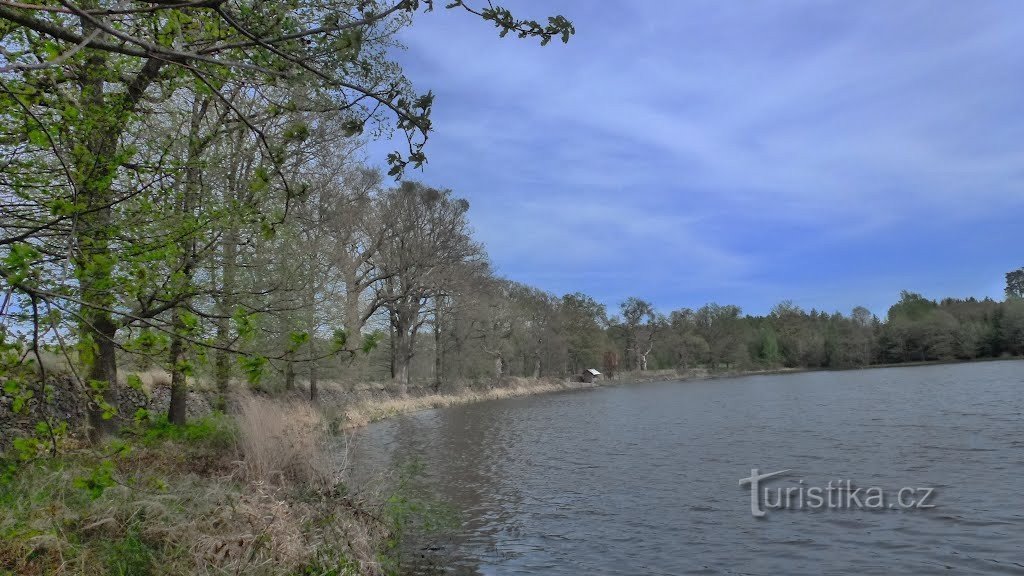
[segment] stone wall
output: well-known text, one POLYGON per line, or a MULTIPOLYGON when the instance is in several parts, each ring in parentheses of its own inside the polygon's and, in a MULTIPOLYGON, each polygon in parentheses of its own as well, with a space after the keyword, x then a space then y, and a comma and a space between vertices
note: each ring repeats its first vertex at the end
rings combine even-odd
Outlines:
MULTIPOLYGON (((81 435, 85 430, 87 410, 87 395, 71 376, 59 375, 47 379, 52 391, 52 399, 47 402, 39 402, 40 391, 36 391, 35 396, 29 403, 28 414, 15 414, 12 410, 13 398, 5 393, 0 384, 0 451, 9 447, 12 440, 16 437, 32 433, 35 424, 44 416, 49 416, 60 422, 67 422, 72 434, 81 435)), ((121 425, 132 423, 136 412, 142 407, 154 415, 166 414, 170 399, 170 389, 166 386, 157 386, 150 392, 124 386, 120 388, 118 413, 115 417, 121 425)), ((187 417, 191 419, 208 415, 212 412, 210 400, 202 393, 190 389, 187 401, 187 417)))

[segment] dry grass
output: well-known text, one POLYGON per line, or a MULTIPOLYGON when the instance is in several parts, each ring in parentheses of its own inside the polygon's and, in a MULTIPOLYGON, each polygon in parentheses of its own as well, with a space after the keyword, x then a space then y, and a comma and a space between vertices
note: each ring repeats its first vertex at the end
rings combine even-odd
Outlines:
MULTIPOLYGON (((171 382, 171 374, 161 367, 152 367, 137 370, 131 368, 131 362, 123 363, 118 374, 118 379, 121 385, 126 385, 128 376, 133 375, 138 376, 145 390, 150 393, 157 387, 169 386, 171 382)), ((75 373, 82 374, 83 370, 81 365, 72 365, 72 359, 76 357, 73 352, 66 353, 57 351, 45 350, 40 350, 40 357, 43 367, 48 375, 70 375, 75 373)), ((27 353, 25 358, 26 362, 36 363, 37 359, 33 353, 27 353)))
POLYGON ((358 427, 397 415, 430 409, 442 408, 483 401, 504 399, 594 387, 593 385, 565 380, 542 379, 538 380, 514 377, 508 378, 503 386, 481 390, 465 389, 458 392, 365 400, 346 407, 342 412, 345 428, 358 427))
POLYGON ((244 457, 245 475, 247 480, 274 484, 295 483, 309 484, 319 489, 328 488, 335 482, 336 475, 332 473, 331 465, 322 448, 327 436, 327 431, 323 417, 317 408, 308 402, 296 399, 276 400, 258 397, 250 394, 242 394, 237 399, 237 422, 239 429, 239 448, 244 457))
POLYGON ((202 575, 381 574, 381 542, 388 537, 387 527, 375 519, 375 510, 346 497, 334 482, 336 477, 323 450, 323 420, 309 403, 246 396, 239 399, 239 414, 233 421, 223 416, 214 417, 229 426, 226 435, 220 425, 194 423, 195 433, 169 437, 144 435, 131 452, 114 457, 107 479, 98 474, 107 458, 87 450, 22 466, 12 478, 0 485, 0 574, 92 576, 96 574, 198 574, 202 575), (81 483, 91 478, 103 485, 96 494, 81 483))

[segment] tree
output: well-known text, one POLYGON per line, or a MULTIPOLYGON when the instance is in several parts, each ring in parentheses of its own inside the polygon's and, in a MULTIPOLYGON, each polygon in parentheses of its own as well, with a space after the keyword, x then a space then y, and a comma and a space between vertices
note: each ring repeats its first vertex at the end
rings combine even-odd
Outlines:
POLYGON ((443 293, 444 280, 459 266, 482 258, 481 247, 470 239, 466 213, 470 205, 465 200, 453 198, 451 191, 434 189, 416 183, 405 182, 382 196, 382 214, 394 227, 395 232, 382 243, 378 265, 384 272, 378 297, 388 311, 392 330, 393 378, 404 393, 409 382, 409 364, 415 353, 416 337, 420 329, 432 316, 426 306, 436 295, 443 293))
POLYGON ((605 346, 605 335, 604 330, 608 325, 607 313, 604 305, 599 303, 590 296, 578 292, 563 296, 561 306, 561 322, 565 336, 567 364, 568 372, 575 374, 589 367, 595 366, 601 360, 605 346))
POLYGON ((658 316, 649 302, 631 296, 619 306, 624 320, 623 325, 625 337, 625 362, 635 370, 647 371, 648 357, 654 347, 655 339, 667 322, 664 318, 658 316))
POLYGON ((1016 298, 1005 303, 1005 310, 1000 327, 1000 335, 1003 342, 1003 348, 1008 352, 1016 356, 1024 355, 1024 300, 1016 298))
POLYGON ((760 337, 759 356, 761 360, 769 366, 775 366, 781 361, 781 355, 779 349, 778 340, 774 330, 769 326, 761 328, 760 337))
POLYGON ((557 322, 559 310, 559 299, 550 294, 526 285, 513 282, 508 285, 508 298, 513 302, 514 320, 512 327, 512 341, 516 355, 522 359, 522 375, 538 378, 559 364, 553 361, 554 351, 559 348, 560 338, 557 322))
POLYGON ((1006 273, 1006 290, 1005 290, 1007 298, 1024 299, 1024 266, 1022 268, 1006 273))
POLYGON ((705 340, 709 347, 709 360, 713 369, 722 364, 729 366, 735 364, 742 359, 741 348, 745 339, 740 317, 741 309, 737 306, 711 303, 700 308, 694 315, 695 331, 705 340))
MULTIPOLYGON (((303 112, 343 115, 343 134, 360 134, 366 125, 393 126, 407 135, 408 151, 388 155, 392 175, 400 176, 407 166, 423 165, 433 94, 417 94, 388 55, 395 34, 420 9, 431 10, 431 0, 262 3, 240 6, 220 1, 132 5, 96 0, 43 2, 0 4, 1 72, 0 110, 5 125, 19 127, 1 140, 6 175, 0 193, 18 201, 18 209, 3 212, 5 227, 0 246, 18 250, 48 275, 28 283, 11 267, 0 268, 0 275, 20 293, 77 324, 77 343, 93 398, 89 418, 96 436, 110 428, 109 415, 118 403, 117 348, 125 346, 118 334, 134 329, 152 329, 171 335, 175 348, 168 360, 177 374, 190 345, 211 345, 186 331, 197 290, 188 277, 198 272, 196 241, 210 231, 194 224, 200 191, 193 178, 176 209, 191 233, 149 226, 167 215, 165 147, 146 130, 163 109, 204 101, 230 113, 223 126, 242 127, 252 135, 262 161, 248 187, 267 189, 272 180, 281 196, 259 215, 261 228, 269 234, 284 221, 303 189, 288 172, 285 143, 270 134, 275 119, 303 112), (183 274, 171 284, 138 280, 140 265, 160 264, 183 274), (60 262, 63 257, 72 267, 70 278, 60 262), (142 222, 137 234, 124 234, 142 222)), ((501 35, 566 40, 575 32, 570 22, 557 16, 545 24, 514 18, 506 9, 492 5, 480 11, 458 0, 447 7, 463 9, 495 24, 501 35)), ((233 339, 226 323, 238 298, 219 297, 217 349, 225 353, 233 339)), ((237 240, 232 223, 218 252, 226 264, 221 283, 231 285, 237 240)), ((218 381, 227 381, 226 355, 218 356, 218 381)), ((180 408, 184 379, 175 383, 175 406, 180 408)), ((291 135, 302 135, 303 127, 294 126, 291 135)))

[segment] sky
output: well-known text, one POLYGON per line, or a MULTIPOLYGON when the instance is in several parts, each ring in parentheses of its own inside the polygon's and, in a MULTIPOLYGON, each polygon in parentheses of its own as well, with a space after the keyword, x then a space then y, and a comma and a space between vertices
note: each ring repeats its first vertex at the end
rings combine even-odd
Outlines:
MULTIPOLYGON (((406 177, 451 190, 471 203, 470 220, 499 274, 560 295, 581 290, 614 309, 631 295, 649 300, 662 312, 714 302, 739 305, 748 314, 763 314, 784 299, 803 307, 846 312, 861 304, 882 317, 904 288, 930 297, 1002 297, 1005 272, 1024 266, 1024 3, 1018 1, 722 1, 502 0, 519 18, 564 14, 578 30, 568 44, 498 37, 492 25, 441 3, 400 34, 406 49, 395 55, 418 90, 436 93, 427 167, 406 177)), ((371 159, 381 161, 398 143, 378 140, 369 147, 371 159)))

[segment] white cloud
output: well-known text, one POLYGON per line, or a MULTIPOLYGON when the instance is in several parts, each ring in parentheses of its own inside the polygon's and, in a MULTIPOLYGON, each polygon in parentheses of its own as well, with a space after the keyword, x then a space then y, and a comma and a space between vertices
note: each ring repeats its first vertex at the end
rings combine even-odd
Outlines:
POLYGON ((578 33, 568 45, 535 46, 530 40, 497 39, 493 28, 466 15, 440 12, 421 17, 406 35, 406 66, 416 83, 439 92, 435 110, 437 131, 425 177, 471 197, 474 221, 498 261, 532 266, 535 274, 551 274, 550 266, 589 265, 611 255, 642 276, 657 258, 675 258, 697 279, 724 283, 773 264, 755 259, 743 238, 759 227, 800 231, 778 238, 774 258, 798 258, 807 248, 807 231, 822 243, 849 243, 913 225, 915 220, 979 219, 1024 207, 1024 118, 1017 112, 1024 87, 1024 53, 1016 48, 1024 30, 1020 3, 1009 0, 967 4, 952 2, 590 2, 523 2, 504 2, 516 13, 532 16, 561 12, 575 19, 578 33))

